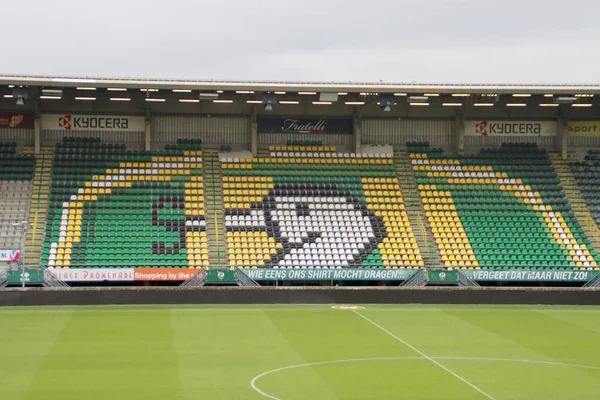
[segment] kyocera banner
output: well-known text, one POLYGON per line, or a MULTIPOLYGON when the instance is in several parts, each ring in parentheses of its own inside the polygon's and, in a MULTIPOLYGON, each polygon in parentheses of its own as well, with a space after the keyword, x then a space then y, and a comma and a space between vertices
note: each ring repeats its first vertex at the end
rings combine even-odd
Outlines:
POLYGON ((83 115, 61 114, 46 114, 41 116, 42 129, 47 130, 85 131, 118 131, 141 132, 145 131, 145 121, 144 117, 138 116, 119 116, 97 115, 83 115))
POLYGON ((568 132, 569 136, 600 136, 600 121, 572 121, 568 123, 568 132))
POLYGON ((310 134, 352 134, 353 130, 353 126, 352 119, 313 118, 257 118, 258 133, 277 133, 310 134))
POLYGON ((537 136, 557 136, 557 126, 556 122, 548 121, 493 121, 483 120, 481 121, 465 121, 465 136, 528 136, 532 137, 537 136))
POLYGON ((34 129, 34 121, 35 119, 34 114, 2 113, 0 113, 0 128, 9 129, 34 129))

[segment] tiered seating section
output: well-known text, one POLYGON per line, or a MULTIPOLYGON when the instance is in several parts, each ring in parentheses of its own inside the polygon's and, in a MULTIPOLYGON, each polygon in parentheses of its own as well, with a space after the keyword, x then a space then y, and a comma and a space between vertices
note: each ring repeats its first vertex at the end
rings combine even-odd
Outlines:
POLYGON ((589 150, 584 161, 570 164, 573 172, 574 177, 578 184, 582 194, 593 218, 598 226, 600 227, 600 150, 589 150))
MULTIPOLYGON (((225 213, 229 258, 232 267, 253 268, 418 268, 424 266, 404 205, 392 154, 361 154, 337 152, 334 147, 318 145, 270 146, 268 154, 253 158, 228 158, 227 153, 221 156, 225 213)), ((192 268, 208 266, 201 143, 183 141, 162 151, 146 152, 129 150, 123 145, 102 143, 95 139, 69 139, 55 145, 49 211, 42 264, 54 268, 101 267, 169 267, 192 268)), ((534 145, 507 145, 466 155, 447 154, 422 143, 409 143, 409 154, 426 216, 445 266, 459 268, 565 268, 598 269, 598 256, 575 219, 546 152, 534 145)), ((14 143, 0 143, 0 200, 3 204, 0 225, 0 249, 19 249, 24 231, 13 225, 28 218, 35 158, 17 155, 14 143)), ((600 151, 590 151, 584 162, 572 164, 573 171, 596 221, 600 223, 600 151)))
POLYGON ((169 267, 192 268, 206 266, 208 262, 202 169, 202 150, 182 150, 177 145, 163 151, 146 152, 127 150, 125 145, 101 143, 94 139, 72 139, 56 145, 52 174, 51 190, 46 237, 41 264, 56 268, 97 267, 169 267))
POLYGON ((478 154, 467 155, 445 154, 439 149, 432 149, 425 145, 413 144, 409 149, 411 161, 426 214, 445 266, 464 268, 517 268, 522 267, 597 268, 598 257, 575 218, 566 199, 547 153, 534 145, 504 145, 500 148, 484 149, 478 154))
POLYGON ((322 146, 271 146, 268 155, 250 159, 222 158, 225 217, 230 262, 233 267, 312 268, 423 268, 423 262, 404 207, 402 195, 391 154, 370 154, 338 153, 334 147, 322 146))
POLYGON ((21 250, 25 233, 26 224, 29 218, 29 210, 32 192, 32 182, 35 166, 35 156, 23 155, 17 155, 17 143, 0 142, 0 250, 21 250))

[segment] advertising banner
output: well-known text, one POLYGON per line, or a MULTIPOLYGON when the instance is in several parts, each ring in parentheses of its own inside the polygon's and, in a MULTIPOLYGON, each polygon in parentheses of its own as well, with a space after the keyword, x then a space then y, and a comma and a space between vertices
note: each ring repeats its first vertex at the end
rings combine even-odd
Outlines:
POLYGON ((205 282, 210 283, 221 284, 237 283, 235 272, 231 270, 225 269, 211 269, 206 272, 205 282))
POLYGON ((0 250, 0 262, 9 262, 18 261, 20 258, 20 251, 18 250, 0 250))
POLYGON ((66 268, 62 269, 50 268, 48 269, 56 278, 65 282, 100 282, 104 281, 123 282, 130 282, 134 280, 134 268, 66 268))
POLYGON ((261 269, 241 269, 248 277, 256 281, 293 280, 370 280, 396 280, 401 281, 409 279, 417 272, 415 270, 399 269, 307 269, 276 269, 265 268, 261 269))
POLYGON ((568 136, 600 136, 600 121, 572 121, 568 123, 568 136))
POLYGON ((527 136, 531 137, 540 136, 557 136, 557 123, 552 121, 496 121, 480 120, 478 121, 465 121, 465 136, 527 136))
POLYGON ((142 116, 120 116, 98 115, 83 115, 61 114, 42 114, 41 119, 42 129, 47 130, 85 131, 117 131, 140 132, 145 131, 145 118, 142 116))
POLYGON ((459 279, 458 271, 456 270, 449 271, 445 270, 428 270, 428 282, 438 284, 449 284, 458 283, 459 279))
POLYGON ((39 270, 26 270, 23 274, 21 270, 12 271, 8 271, 7 278, 7 283, 10 285, 22 285, 22 280, 24 277, 25 285, 38 285, 43 283, 44 277, 43 271, 38 269, 39 270))
POLYGON ((353 134, 353 123, 352 119, 319 118, 257 118, 258 133, 300 134, 353 134))
POLYGON ((0 129, 34 129, 34 124, 35 118, 34 114, 7 113, 0 113, 0 129))
POLYGON ((184 281, 190 278, 200 271, 204 274, 204 269, 180 268, 162 268, 158 269, 150 268, 135 268, 134 273, 133 280, 138 281, 184 281))
POLYGON ((465 270, 460 272, 475 281, 509 281, 532 282, 562 282, 566 281, 573 282, 587 282, 597 275, 599 271, 565 270, 559 270, 550 269, 546 270, 465 270))

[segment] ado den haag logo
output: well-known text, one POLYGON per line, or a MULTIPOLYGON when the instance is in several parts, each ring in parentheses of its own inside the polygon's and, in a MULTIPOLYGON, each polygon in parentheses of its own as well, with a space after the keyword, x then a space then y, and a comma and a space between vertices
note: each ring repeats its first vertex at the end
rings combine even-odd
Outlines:
POLYGON ((319 184, 303 184, 301 190, 299 184, 291 183, 278 183, 263 199, 261 203, 252 204, 250 211, 226 211, 226 226, 229 231, 264 231, 282 246, 261 267, 285 267, 291 259, 302 260, 302 265, 319 268, 329 266, 329 261, 334 260, 343 267, 358 267, 386 236, 385 226, 382 219, 376 215, 347 190, 342 190, 319 184))
POLYGON ((62 117, 59 117, 58 121, 59 127, 63 128, 67 130, 71 130, 72 128, 72 116, 70 115, 66 115, 62 117))
POLYGON ((488 132, 488 121, 483 121, 475 125, 476 134, 477 133, 483 136, 487 136, 488 132))

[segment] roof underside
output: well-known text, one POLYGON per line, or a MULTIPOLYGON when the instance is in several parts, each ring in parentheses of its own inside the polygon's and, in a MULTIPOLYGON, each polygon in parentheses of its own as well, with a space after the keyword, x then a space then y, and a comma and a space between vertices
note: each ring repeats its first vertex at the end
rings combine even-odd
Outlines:
POLYGON ((245 81, 209 80, 187 80, 165 79, 130 78, 67 77, 51 76, 7 75, 0 75, 0 85, 56 86, 63 87, 90 86, 102 88, 109 87, 138 88, 211 90, 250 90, 267 92, 280 90, 295 91, 339 92, 363 92, 392 93, 396 92, 423 93, 431 92, 440 93, 518 93, 541 94, 551 93, 556 94, 571 94, 575 93, 588 94, 600 94, 600 84, 581 85, 563 84, 441 84, 346 82, 307 82, 245 81))

